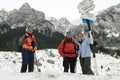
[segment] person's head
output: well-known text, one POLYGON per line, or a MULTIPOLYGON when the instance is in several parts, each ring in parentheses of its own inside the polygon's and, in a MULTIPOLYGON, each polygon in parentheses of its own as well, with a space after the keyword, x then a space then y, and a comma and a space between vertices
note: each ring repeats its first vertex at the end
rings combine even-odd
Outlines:
POLYGON ((67 38, 72 38, 71 32, 67 32, 66 35, 67 38))
POLYGON ((83 39, 84 36, 83 33, 79 33, 78 35, 78 39, 83 39))
POLYGON ((30 34, 34 33, 33 32, 33 30, 32 25, 31 27, 30 25, 26 27, 26 32, 30 34))

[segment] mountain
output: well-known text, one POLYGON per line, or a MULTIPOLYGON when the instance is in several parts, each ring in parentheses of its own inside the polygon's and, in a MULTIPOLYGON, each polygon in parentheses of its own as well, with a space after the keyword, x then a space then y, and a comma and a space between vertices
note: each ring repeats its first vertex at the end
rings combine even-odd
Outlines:
MULTIPOLYGON (((120 50, 119 51, 120 47, 120 42, 119 44, 120 40, 120 4, 110 7, 109 8, 104 10, 105 11, 101 11, 96 15, 96 19, 95 24, 93 28, 93 31, 92 31, 94 39, 97 43, 96 50, 102 51, 109 54, 116 55, 114 54, 119 54, 120 50)), ((70 29, 71 32, 72 30, 74 38, 78 39, 77 38, 78 33, 87 29, 87 25, 85 28, 85 26, 81 24, 75 27, 70 29)))
POLYGON ((45 20, 38 20, 33 26, 34 28, 32 29, 38 30, 38 31, 43 33, 44 34, 49 34, 49 32, 53 32, 56 31, 54 26, 55 25, 50 22, 51 21, 45 20))
POLYGON ((31 8, 31 6, 27 3, 23 4, 20 8, 21 9, 15 9, 12 11, 7 12, 5 9, 2 9, 0 12, 0 22, 5 21, 9 23, 11 27, 17 27, 20 26, 18 27, 23 26, 27 23, 30 24, 34 24, 39 20, 45 20, 45 14, 43 12, 35 10, 36 9, 31 8))
POLYGON ((51 22, 53 25, 54 23, 55 29, 55 30, 60 32, 64 34, 68 31, 70 31, 68 30, 76 25, 72 25, 67 18, 63 17, 59 19, 58 19, 51 17, 52 18, 47 18, 47 20, 51 22))
POLYGON ((44 13, 40 11, 36 11, 35 9, 31 8, 29 4, 27 3, 23 4, 20 8, 21 9, 16 10, 18 9, 13 9, 15 10, 11 11, 9 16, 8 17, 7 21, 10 25, 10 26, 14 27, 19 26, 24 26, 26 24, 30 24, 34 25, 38 20, 45 20, 45 14, 44 13))
MULTIPOLYGON (((8 34, 7 31, 10 33, 11 33, 12 29, 20 27, 24 27, 25 29, 25 26, 30 24, 32 25, 34 30, 37 31, 39 32, 37 33, 42 33, 44 35, 51 36, 51 38, 53 34, 52 33, 56 32, 56 31, 61 33, 64 34, 68 31, 71 31, 73 34, 73 36, 76 40, 77 38, 78 33, 83 32, 85 30, 87 30, 87 28, 86 26, 81 24, 77 25, 72 25, 74 24, 70 23, 68 19, 64 17, 59 19, 53 18, 54 17, 48 18, 46 18, 45 14, 43 12, 35 10, 36 9, 31 8, 31 7, 28 3, 24 3, 19 9, 15 9, 12 11, 8 12, 4 9, 3 8, 0 12, 0 30, 1 36, 4 33, 8 34)), ((104 51, 104 52, 112 54, 112 55, 117 54, 120 52, 120 34, 119 29, 120 31, 119 25, 120 27, 120 8, 120 4, 113 6, 100 12, 96 15, 96 19, 93 32, 94 40, 98 42, 96 51, 97 50, 104 51)))
POLYGON ((118 45, 120 45, 119 40, 120 42, 120 31, 119 33, 120 29, 120 26, 119 28, 120 24, 120 17, 119 19, 120 15, 120 4, 119 4, 115 6, 113 6, 99 13, 96 17, 96 23, 95 28, 99 33, 100 34, 102 35, 100 37, 102 38, 100 39, 103 43, 103 46, 106 47, 118 47, 120 50, 120 46, 118 45))
POLYGON ((52 18, 46 19, 45 13, 41 11, 38 11, 32 8, 31 7, 28 3, 26 3, 22 5, 19 9, 15 9, 11 11, 7 11, 4 9, 3 8, 0 12, 0 23, 4 21, 5 22, 13 29, 19 27, 25 27, 25 26, 30 24, 31 25, 33 26, 33 29, 38 29, 40 33, 41 30, 44 33, 51 31, 53 32, 56 31, 60 32, 64 34, 72 27, 73 27, 75 26, 71 24, 68 19, 64 17, 59 19, 52 18))
MULTIPOLYGON (((113 33, 112 32, 118 33, 116 32, 120 33, 119 31, 120 29, 119 25, 120 27, 120 22, 119 24, 120 20, 120 17, 119 19, 120 15, 120 4, 119 4, 115 6, 113 6, 99 13, 96 17, 96 22, 97 22, 96 26, 101 26, 104 28, 104 31, 109 32, 113 33)), ((98 27, 98 28, 99 28, 100 27, 98 27)), ((114 36, 114 35, 113 34, 113 36, 114 36)), ((118 34, 118 36, 119 36, 119 35, 118 34)))
POLYGON ((2 9, 0 12, 0 22, 6 21, 9 14, 5 9, 2 9))
MULTIPOLYGON (((27 3, 23 4, 19 9, 15 9, 12 11, 8 12, 4 9, 3 8, 0 12, 0 23, 4 22, 9 25, 12 29, 19 27, 26 27, 28 25, 32 25, 33 27, 33 29, 38 29, 40 33, 41 30, 44 34, 50 31, 53 31, 51 32, 55 31, 54 25, 49 21, 47 20, 45 20, 45 14, 43 12, 35 10, 36 9, 31 8, 31 6, 27 3)), ((0 30, 1 34, 2 33, 6 31, 1 31, 4 29, 0 30)), ((1 27, 4 28, 4 26, 1 27)))
MULTIPOLYGON (((59 43, 64 37, 65 36, 61 33, 57 32, 57 30, 55 30, 55 28, 54 24, 49 21, 45 19, 45 14, 43 12, 35 10, 36 9, 31 8, 31 6, 27 3, 23 4, 19 9, 15 9, 12 11, 8 12, 4 9, 3 8, 0 12, 0 39, 1 37, 0 42, 0 51, 18 51, 18 40, 21 36, 25 34, 25 29, 27 25, 32 25, 33 27, 33 34, 35 34, 37 41, 38 45, 38 49, 49 48, 57 48, 59 44, 59 43)), ((65 25, 70 24, 68 23, 64 23, 65 25)))

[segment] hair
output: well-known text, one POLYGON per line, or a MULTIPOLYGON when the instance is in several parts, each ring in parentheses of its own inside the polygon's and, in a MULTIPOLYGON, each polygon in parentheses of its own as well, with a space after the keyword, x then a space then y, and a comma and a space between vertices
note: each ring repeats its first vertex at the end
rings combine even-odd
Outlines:
POLYGON ((84 34, 83 33, 79 33, 78 35, 82 34, 80 35, 84 36, 84 34))

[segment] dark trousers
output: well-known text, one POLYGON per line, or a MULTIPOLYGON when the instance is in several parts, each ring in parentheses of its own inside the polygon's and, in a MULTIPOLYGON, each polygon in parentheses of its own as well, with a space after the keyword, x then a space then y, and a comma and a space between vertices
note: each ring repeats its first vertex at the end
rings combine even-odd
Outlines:
POLYGON ((85 74, 89 74, 93 75, 94 74, 91 69, 91 58, 89 57, 81 58, 80 56, 79 60, 80 58, 81 69, 82 67, 82 73, 85 74))
POLYGON ((63 62, 64 72, 68 72, 70 66, 70 71, 71 73, 75 73, 75 69, 77 58, 64 57, 63 60, 63 62))
POLYGON ((30 51, 24 50, 22 52, 22 62, 21 73, 26 72, 27 68, 28 65, 28 72, 33 72, 34 66, 34 53, 30 51))

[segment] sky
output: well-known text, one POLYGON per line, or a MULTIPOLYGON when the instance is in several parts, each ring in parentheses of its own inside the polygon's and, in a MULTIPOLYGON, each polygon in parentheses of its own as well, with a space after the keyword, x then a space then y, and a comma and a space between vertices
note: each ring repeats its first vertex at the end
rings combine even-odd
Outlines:
MULTIPOLYGON (((77 19, 80 17, 80 14, 77 8, 78 3, 84 0, 0 0, 0 10, 4 8, 5 9, 8 11, 10 11, 14 9, 19 9, 22 5, 22 4, 26 3, 26 2, 30 4, 31 7, 39 11, 40 11, 44 12, 46 17, 53 17, 58 19, 62 17, 65 17, 70 21, 77 19)), ((119 3, 120 3, 120 0, 94 0, 95 5, 96 5, 94 10, 93 13, 93 14, 103 9, 105 9, 113 5, 115 5, 119 3)))

